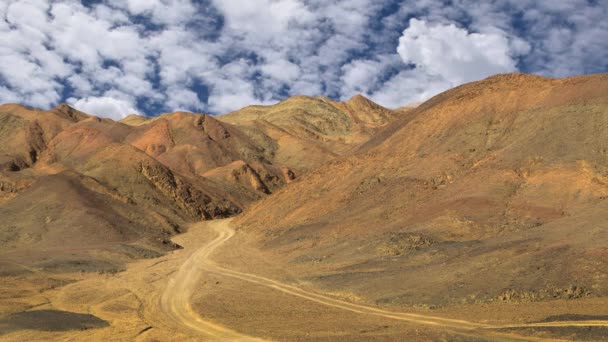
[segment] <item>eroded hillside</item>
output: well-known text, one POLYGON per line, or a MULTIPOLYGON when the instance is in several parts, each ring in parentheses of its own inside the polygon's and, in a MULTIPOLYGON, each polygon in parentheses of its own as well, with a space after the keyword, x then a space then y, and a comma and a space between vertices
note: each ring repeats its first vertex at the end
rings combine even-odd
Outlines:
POLYGON ((130 116, 118 122, 90 116, 63 105, 47 112, 14 105, 0 106, 0 329, 0 338, 8 340, 240 340, 381 341, 394 340, 487 341, 604 340, 607 334, 608 261, 608 74, 556 79, 517 74, 499 75, 447 91, 416 107, 388 110, 358 95, 345 103, 322 98, 296 97, 272 106, 252 106, 221 117, 179 112, 152 118, 130 116))
POLYGON ((119 122, 87 115, 63 104, 47 112, 12 104, 0 106, 0 239, 5 259, 18 260, 19 264, 58 268, 81 264, 84 271, 120 269, 124 259, 154 256, 176 247, 169 240, 171 236, 182 231, 188 222, 234 216, 253 202, 269 195, 309 170, 368 140, 374 132, 398 115, 361 97, 346 103, 302 97, 290 99, 274 106, 255 108, 256 119, 251 118, 252 107, 218 118, 207 115, 179 112, 148 118, 132 115, 119 122))

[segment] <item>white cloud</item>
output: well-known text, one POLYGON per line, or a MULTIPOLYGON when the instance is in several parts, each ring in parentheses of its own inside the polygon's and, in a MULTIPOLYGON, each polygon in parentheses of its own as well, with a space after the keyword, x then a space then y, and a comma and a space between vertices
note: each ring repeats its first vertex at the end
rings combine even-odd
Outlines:
POLYGON ((208 77, 212 82, 213 86, 210 90, 210 94, 208 106, 211 111, 219 113, 224 113, 250 105, 259 104, 269 104, 277 101, 272 101, 271 94, 256 94, 255 84, 250 80, 256 70, 250 63, 243 59, 240 59, 225 65, 214 74, 208 77))
POLYGON ((411 19, 409 27, 404 31, 399 43, 397 50, 405 63, 414 64, 417 70, 435 76, 439 76, 454 86, 467 82, 478 80, 494 74, 517 71, 516 61, 510 47, 509 40, 503 35, 496 33, 470 33, 466 30, 457 27, 453 24, 445 25, 441 24, 433 25, 421 20, 411 19))
POLYGON ((369 94, 377 89, 383 82, 383 77, 387 68, 393 66, 397 63, 403 63, 399 59, 394 56, 385 55, 374 59, 362 59, 354 60, 349 63, 342 66, 342 72, 341 81, 343 85, 341 92, 342 94, 342 99, 347 99, 357 94, 369 94))
POLYGON ((51 41, 56 51, 73 60, 82 62, 88 65, 97 65, 104 59, 120 60, 127 59, 142 59, 147 52, 146 47, 138 33, 136 26, 122 26, 114 27, 114 23, 96 17, 79 6, 61 3, 53 6, 51 12, 54 18, 50 29, 53 36, 51 41))
POLYGON ((347 98, 360 92, 388 106, 398 106, 423 99, 449 87, 497 73, 522 69, 551 76, 606 71, 608 56, 608 1, 558 0, 549 3, 530 0, 479 1, 459 0, 447 5, 442 0, 360 0, 338 1, 310 0, 204 0, 104 0, 88 6, 73 0, 3 0, 0 6, 0 102, 16 102, 46 108, 53 106, 69 97, 75 102, 97 107, 110 104, 112 116, 126 115, 134 108, 133 103, 149 103, 154 113, 178 109, 221 113, 254 103, 273 103, 288 95, 325 95, 337 98, 347 98), (208 89, 208 101, 202 101, 197 95, 199 84, 208 89), (383 9, 387 5, 397 9, 389 14, 383 9))
POLYGON ((219 67, 214 57, 215 54, 219 53, 219 49, 215 44, 198 42, 196 37, 192 33, 180 28, 170 28, 150 38, 148 43, 157 55, 156 59, 160 67, 160 73, 161 81, 165 86, 186 83, 194 77, 203 77, 211 71, 219 67))
POLYGON ((49 5, 42 1, 25 1, 23 2, 11 2, 3 5, 0 9, 3 20, 0 20, 0 81, 3 90, 0 94, 0 102, 16 101, 38 107, 47 107, 57 102, 60 98, 60 91, 62 87, 56 78, 64 77, 71 71, 70 67, 64 64, 62 60, 47 50, 43 44, 48 35, 44 31, 46 20, 46 11, 49 5), (32 19, 27 21, 20 20, 25 16, 32 19))
POLYGON ((152 20, 156 23, 161 24, 175 25, 175 24, 187 22, 188 18, 192 18, 194 13, 196 13, 196 8, 190 0, 173 0, 169 1, 165 0, 110 0, 109 2, 116 7, 128 10, 129 13, 133 15, 150 15, 152 20))
POLYGON ((441 77, 425 73, 422 73, 417 70, 404 70, 382 83, 379 89, 374 92, 365 94, 374 101, 389 108, 396 108, 424 101, 437 94, 450 88, 451 84, 441 77))
POLYGON ((403 31, 397 50, 400 61, 396 61, 393 55, 381 55, 371 59, 354 60, 342 67, 342 98, 345 99, 357 93, 361 93, 388 107, 398 107, 412 103, 420 102, 452 87, 468 82, 478 80, 497 73, 517 71, 517 56, 529 52, 529 46, 523 41, 515 37, 506 37, 502 31, 497 29, 482 33, 472 33, 451 23, 439 23, 431 24, 423 20, 411 19, 408 28, 403 31), (388 70, 398 70, 403 69, 386 79, 385 75, 388 70), (410 65, 404 69, 404 65, 410 65))
POLYGON ((119 120, 130 114, 138 114, 141 112, 134 108, 132 103, 126 100, 122 100, 110 97, 104 97, 90 97, 78 99, 71 98, 66 101, 72 106, 80 111, 100 117, 110 118, 115 120, 119 120))
POLYGON ((283 59, 278 59, 265 64, 261 67, 261 71, 270 77, 280 81, 288 83, 292 82, 297 79, 300 75, 300 68, 295 64, 290 62, 283 59))
POLYGON ((0 86, 0 103, 19 103, 20 98, 19 95, 7 88, 3 86, 0 86))
POLYGON ((237 34, 246 35, 255 39, 264 40, 280 39, 288 28, 290 21, 306 22, 315 18, 312 14, 301 1, 295 0, 253 0, 249 1, 229 0, 215 0, 213 4, 225 15, 228 28, 237 34))
POLYGON ((195 92, 185 88, 171 87, 166 91, 167 95, 168 101, 167 105, 177 111, 192 111, 203 110, 205 106, 200 100, 195 92))

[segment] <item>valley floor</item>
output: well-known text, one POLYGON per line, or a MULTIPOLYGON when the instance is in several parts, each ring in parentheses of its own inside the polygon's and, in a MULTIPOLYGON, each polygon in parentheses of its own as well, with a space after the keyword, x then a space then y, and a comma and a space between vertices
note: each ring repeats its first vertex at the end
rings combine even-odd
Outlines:
POLYGON ((570 340, 602 340, 608 336, 608 299, 593 298, 532 303, 467 305, 443 307, 439 309, 379 307, 356 298, 344 298, 322 293, 264 256, 248 243, 246 234, 233 231, 230 219, 193 224, 188 232, 173 239, 185 248, 159 258, 133 262, 125 272, 114 274, 47 274, 34 270, 18 275, 0 277, 0 340, 14 341, 59 340, 188 341, 212 340, 251 341, 275 340, 296 341, 390 341, 394 340, 503 341, 570 340))

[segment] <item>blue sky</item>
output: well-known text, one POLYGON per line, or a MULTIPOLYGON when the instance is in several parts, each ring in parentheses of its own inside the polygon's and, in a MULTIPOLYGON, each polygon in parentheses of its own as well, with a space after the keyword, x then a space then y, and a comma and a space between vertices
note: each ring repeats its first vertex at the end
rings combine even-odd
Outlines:
POLYGON ((117 119, 131 113, 151 115, 178 110, 221 114, 252 104, 271 104, 293 95, 321 95, 340 100, 360 93, 387 107, 397 107, 421 101, 449 88, 497 73, 522 71, 552 77, 608 72, 608 0, 556 0, 548 1, 514 0, 475 1, 471 0, 351 0, 347 1, 327 0, 106 0, 70 1, 4 0, 0 4, 0 103, 15 102, 40 108, 50 108, 64 101, 88 113, 117 119))

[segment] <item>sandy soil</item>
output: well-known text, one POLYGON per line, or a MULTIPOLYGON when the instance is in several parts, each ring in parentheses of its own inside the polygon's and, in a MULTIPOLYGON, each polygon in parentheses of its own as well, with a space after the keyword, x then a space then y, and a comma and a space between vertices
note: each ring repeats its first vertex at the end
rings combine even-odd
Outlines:
POLYGON ((124 272, 117 274, 75 274, 67 285, 70 275, 63 275, 64 283, 55 283, 55 287, 41 281, 51 275, 34 274, 18 277, 5 277, 1 287, 0 305, 3 309, 0 319, 0 339, 9 341, 36 340, 101 340, 148 341, 199 340, 240 341, 282 340, 319 341, 383 340, 516 341, 574 339, 601 340, 608 331, 606 317, 588 315, 607 304, 603 299, 565 302, 559 301, 518 306, 508 305, 480 306, 470 305, 432 310, 405 308, 393 311, 369 305, 357 300, 342 299, 299 284, 286 272, 272 268, 272 260, 263 260, 260 254, 245 243, 240 244, 243 234, 234 232, 229 219, 194 224, 188 232, 176 238, 185 248, 160 258, 135 262, 124 272), (84 317, 82 324, 65 325, 56 315, 84 317), (21 298, 10 291, 26 291, 26 285, 39 290, 22 293, 21 298), (236 254, 242 256, 240 265, 229 265, 236 254), (17 314, 29 308, 26 312, 43 311, 40 315, 17 314), (35 326, 27 319, 30 315, 37 320, 35 326), (530 322, 522 322, 520 317, 531 317, 530 322), (242 271, 247 263, 249 271, 242 271), (487 314, 500 311, 500 315, 487 314))

